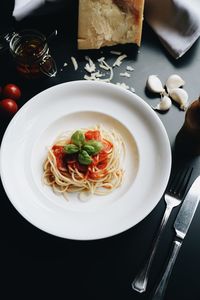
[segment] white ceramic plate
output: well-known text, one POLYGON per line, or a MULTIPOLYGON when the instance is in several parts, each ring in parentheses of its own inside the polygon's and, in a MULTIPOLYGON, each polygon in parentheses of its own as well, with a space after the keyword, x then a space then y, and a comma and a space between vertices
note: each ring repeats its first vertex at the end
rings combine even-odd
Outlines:
POLYGON ((171 151, 169 141, 164 126, 154 111, 138 96, 113 84, 99 82, 79 81, 74 81, 52 87, 35 96, 22 107, 9 124, 2 141, 0 157, 0 168, 3 185, 10 200, 17 210, 31 223, 41 229, 56 236, 73 239, 84 240, 97 239, 111 236, 123 232, 136 224, 149 214, 159 201, 166 187, 170 173, 171 165, 171 151), (74 130, 84 127, 89 127, 100 123, 109 128, 115 128, 123 137, 126 144, 126 158, 124 164, 125 176, 123 185, 107 196, 95 196, 87 202, 82 202, 78 199, 76 194, 71 194, 68 202, 64 197, 54 194, 50 187, 42 185, 42 165, 47 153, 47 149, 59 134, 68 130, 74 130))

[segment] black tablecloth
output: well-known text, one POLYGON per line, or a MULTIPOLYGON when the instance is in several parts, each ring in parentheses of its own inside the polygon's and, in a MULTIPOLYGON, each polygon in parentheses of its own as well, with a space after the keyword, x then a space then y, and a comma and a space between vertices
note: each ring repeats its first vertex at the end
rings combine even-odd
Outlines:
MULTIPOLYGON (((174 235, 173 224, 176 215, 180 207, 175 208, 171 216, 164 234, 161 239, 151 273, 147 293, 140 294, 132 290, 131 283, 148 253, 153 238, 161 220, 165 206, 163 197, 156 207, 142 222, 125 232, 110 238, 93 241, 77 241, 59 238, 46 233, 38 229, 25 220, 13 207, 1 185, 0 189, 1 201, 0 217, 1 231, 1 287, 0 291, 2 299, 56 299, 121 299, 125 300, 134 299, 151 299, 152 293, 166 261, 174 235)), ((60 9, 56 8, 56 3, 49 3, 38 11, 19 22, 14 20, 9 13, 4 15, 5 8, 1 6, 1 12, 5 21, 2 27, 2 31, 9 30, 11 26, 16 30, 31 28, 37 29, 47 35, 57 28, 59 34, 50 43, 51 52, 58 66, 58 75, 54 78, 45 78, 38 80, 25 80, 18 75, 9 52, 5 51, 0 57, 0 85, 13 82, 22 88, 22 97, 19 101, 19 106, 23 106, 33 96, 47 88, 63 82, 83 79, 84 56, 88 55, 95 60, 101 55, 106 57, 108 61, 113 59, 110 55, 110 49, 87 51, 77 51, 77 35, 78 1, 65 1, 60 9), (75 56, 80 66, 78 71, 74 71, 70 56, 75 56), (67 67, 63 67, 65 62, 69 63, 67 67)), ((134 65, 135 70, 130 79, 126 79, 126 83, 135 88, 135 92, 148 103, 153 105, 159 102, 159 98, 148 94, 145 88, 146 78, 151 74, 158 74, 163 83, 170 74, 176 73, 182 76, 186 82, 185 88, 188 92, 190 102, 196 99, 200 92, 200 47, 199 40, 181 59, 176 61, 171 58, 162 47, 158 39, 144 21, 142 45, 139 50, 134 46, 130 45, 113 47, 114 50, 119 50, 128 55, 126 63, 134 65)), ((199 272, 200 268, 200 241, 199 237, 200 219, 200 208, 198 208, 195 216, 176 262, 166 293, 166 300, 200 300, 199 272)), ((200 161, 199 157, 176 156, 174 146, 175 138, 184 121, 185 113, 174 105, 168 113, 158 115, 166 128, 172 148, 173 158, 173 170, 178 164, 182 165, 186 162, 194 166, 194 170, 191 181, 199 174, 200 161)), ((1 119, 0 134, 2 138, 9 121, 1 119)), ((124 66, 114 73, 113 83, 123 81, 119 74, 124 66)), ((12 4, 8 11, 12 11, 12 4)))

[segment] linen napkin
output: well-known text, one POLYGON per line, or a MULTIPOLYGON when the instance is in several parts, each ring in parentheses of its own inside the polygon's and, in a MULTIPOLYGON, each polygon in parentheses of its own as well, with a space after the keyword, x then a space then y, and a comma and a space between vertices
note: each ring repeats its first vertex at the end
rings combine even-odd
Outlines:
POLYGON ((183 56, 190 48, 198 38, 200 35, 200 0, 146 0, 145 5, 145 16, 146 20, 156 33, 164 46, 173 57, 177 59, 183 56))
MULTIPOLYGON (((156 33, 160 39, 163 45, 173 57, 177 59, 184 55, 192 45, 193 45, 200 35, 200 0, 145 0, 145 18, 148 23, 153 29, 156 33)), ((22 19, 47 2, 61 2, 61 0, 15 0, 15 5, 13 15, 17 21, 22 19)), ((54 5, 59 5, 58 3, 54 5)))
POLYGON ((45 3, 45 0, 15 0, 15 4, 13 13, 13 17, 18 21, 19 21, 30 14, 35 10, 41 6, 45 3))

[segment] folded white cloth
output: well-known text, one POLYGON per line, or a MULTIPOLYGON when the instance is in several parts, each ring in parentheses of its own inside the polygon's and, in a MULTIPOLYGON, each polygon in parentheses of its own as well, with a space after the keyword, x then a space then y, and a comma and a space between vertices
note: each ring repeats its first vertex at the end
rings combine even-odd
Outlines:
MULTIPOLYGON (((169 52, 173 57, 178 58, 182 56, 194 43, 200 35, 200 0, 145 0, 145 18, 146 20, 156 33, 164 46, 169 52)), ((61 0, 15 0, 15 5, 13 15, 17 21, 22 19, 41 6, 46 2, 56 2, 61 0)))
POLYGON ((159 37, 162 43, 173 57, 177 59, 184 55, 187 51, 194 43, 200 35, 200 0, 146 0, 145 5, 145 18, 149 24, 153 29, 159 37))
POLYGON ((15 4, 14 8, 13 15, 17 21, 19 21, 25 17, 30 14, 35 10, 45 3, 45 0, 15 0, 15 4))

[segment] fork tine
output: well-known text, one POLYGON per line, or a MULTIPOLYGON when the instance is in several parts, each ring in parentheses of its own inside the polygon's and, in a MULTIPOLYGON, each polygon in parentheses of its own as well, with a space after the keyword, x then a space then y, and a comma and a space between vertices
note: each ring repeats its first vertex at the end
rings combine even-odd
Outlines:
POLYGON ((165 212, 161 221, 159 229, 157 234, 153 242, 151 251, 149 257, 142 268, 136 276, 132 283, 132 288, 137 291, 141 293, 146 291, 147 284, 148 282, 150 269, 159 243, 159 240, 166 225, 173 208, 179 205, 183 199, 184 194, 187 188, 193 169, 190 167, 186 169, 185 167, 176 172, 174 176, 172 175, 164 195, 166 205, 165 212), (180 195, 177 195, 177 190, 180 195))
POLYGON ((178 178, 179 180, 180 170, 176 170, 176 172, 170 179, 168 186, 168 190, 171 194, 172 193, 177 184, 178 178))
POLYGON ((170 181, 169 188, 169 192, 174 195, 181 197, 183 196, 185 192, 189 181, 192 173, 193 169, 192 167, 189 167, 183 171, 183 169, 177 171, 170 181))

